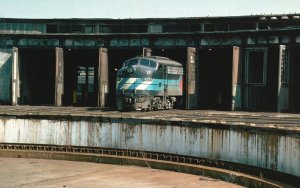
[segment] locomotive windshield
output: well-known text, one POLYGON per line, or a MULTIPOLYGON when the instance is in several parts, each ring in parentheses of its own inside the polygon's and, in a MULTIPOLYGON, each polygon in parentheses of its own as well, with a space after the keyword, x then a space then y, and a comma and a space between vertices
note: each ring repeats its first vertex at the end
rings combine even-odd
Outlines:
POLYGON ((140 64, 146 66, 154 68, 156 68, 156 62, 145 59, 140 59, 140 64))
POLYGON ((138 59, 132 59, 128 61, 125 63, 125 66, 129 66, 138 64, 138 59))
POLYGON ((124 67, 127 67, 133 65, 137 65, 137 64, 149 67, 156 68, 157 64, 156 62, 146 59, 132 59, 128 61, 127 60, 124 64, 124 67))

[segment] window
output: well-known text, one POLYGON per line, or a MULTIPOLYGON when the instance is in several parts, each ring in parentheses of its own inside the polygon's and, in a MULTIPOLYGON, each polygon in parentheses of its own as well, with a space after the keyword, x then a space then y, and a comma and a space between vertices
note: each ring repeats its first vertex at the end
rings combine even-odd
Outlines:
POLYGON ((137 33, 146 33, 147 31, 147 27, 148 29, 147 25, 137 25, 137 33))
POLYGON ((82 33, 83 31, 83 26, 81 25, 72 25, 72 33, 82 33))
POLYGON ((147 60, 148 59, 141 59, 140 62, 140 64, 146 66, 154 68, 156 68, 156 62, 147 60))
POLYGON ((218 24, 215 26, 215 30, 218 31, 228 31, 228 24, 218 24))
POLYGON ((190 24, 190 30, 191 32, 196 31, 201 31, 201 24, 190 24))
POLYGON ((99 25, 99 32, 102 33, 109 33, 110 31, 110 27, 106 25, 99 25))
POLYGON ((167 24, 163 25, 163 32, 188 32, 189 30, 188 24, 179 24, 174 23, 170 24, 167 24))
POLYGON ((213 24, 206 24, 204 25, 204 29, 206 32, 209 31, 207 32, 211 31, 215 31, 215 25, 213 24))
POLYGON ((150 62, 149 64, 149 60, 143 59, 141 59, 140 62, 141 65, 145 66, 149 66, 150 62))
POLYGON ((149 24, 148 27, 148 32, 151 33, 161 33, 162 31, 162 25, 158 24, 149 24))
POLYGON ((150 61, 150 67, 156 68, 157 65, 156 62, 152 61, 150 61))
POLYGON ((129 60, 126 64, 126 66, 129 66, 138 64, 138 59, 133 59, 129 60))
POLYGON ((124 25, 123 28, 123 33, 135 33, 137 29, 136 30, 136 25, 124 25))
POLYGON ((95 33, 96 32, 95 27, 94 25, 88 25, 86 26, 85 27, 85 33, 95 33))
POLYGON ((94 91, 94 76, 95 78, 94 71, 94 67, 88 67, 88 91, 89 93, 93 93, 94 91))
POLYGON ((111 32, 114 33, 122 33, 122 27, 119 25, 111 25, 111 32))
POLYGON ((255 30, 256 28, 256 27, 255 23, 250 23, 250 22, 248 23, 233 23, 229 25, 229 27, 231 31, 240 30, 255 30))
POLYGON ((68 25, 60 25, 59 28, 59 33, 70 33, 71 31, 71 27, 68 25))
POLYGON ((248 49, 246 52, 246 82, 249 84, 265 84, 266 82, 266 62, 267 50, 265 49, 248 49))

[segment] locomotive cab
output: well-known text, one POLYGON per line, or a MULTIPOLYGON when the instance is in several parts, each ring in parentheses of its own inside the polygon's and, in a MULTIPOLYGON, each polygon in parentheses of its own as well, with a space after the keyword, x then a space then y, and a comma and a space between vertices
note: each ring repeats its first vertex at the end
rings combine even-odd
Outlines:
POLYGON ((182 95, 182 75, 183 71, 180 63, 173 61, 167 58, 159 57, 161 58, 155 57, 150 56, 148 57, 139 57, 127 60, 123 64, 122 68, 118 71, 117 75, 116 94, 116 99, 118 110, 122 111, 125 110, 147 110, 168 109, 172 108, 177 96, 182 95), (179 70, 176 72, 173 70, 179 70))

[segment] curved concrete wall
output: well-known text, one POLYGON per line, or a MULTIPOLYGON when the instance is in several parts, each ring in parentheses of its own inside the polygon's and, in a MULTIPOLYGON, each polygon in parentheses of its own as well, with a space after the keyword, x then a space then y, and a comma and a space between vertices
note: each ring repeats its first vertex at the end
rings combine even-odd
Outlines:
POLYGON ((271 169, 297 176, 300 176, 300 139, 299 135, 292 135, 284 133, 270 132, 265 130, 233 129, 223 129, 219 126, 209 125, 186 126, 182 125, 143 124, 142 122, 138 121, 134 123, 129 121, 104 122, 79 120, 81 121, 46 120, 24 119, 0 118, 0 142, 5 143, 29 143, 44 144, 67 145, 90 146, 142 150, 163 152, 202 157, 208 158, 214 160, 220 160, 233 162, 271 169))

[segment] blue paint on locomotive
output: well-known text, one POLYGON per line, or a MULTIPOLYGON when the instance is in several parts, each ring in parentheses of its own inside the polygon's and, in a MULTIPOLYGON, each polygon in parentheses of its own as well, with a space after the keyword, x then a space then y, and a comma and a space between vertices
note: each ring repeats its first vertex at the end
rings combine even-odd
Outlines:
POLYGON ((178 86, 180 85, 180 81, 182 80, 182 75, 181 77, 180 75, 178 80, 159 79, 154 79, 151 81, 144 81, 140 78, 123 78, 118 82, 117 83, 117 90, 123 90, 121 89, 132 90, 155 90, 160 91, 164 90, 164 85, 168 85, 168 89, 174 88, 172 89, 179 90, 178 86))
POLYGON ((183 75, 183 69, 181 64, 175 61, 162 57, 154 57, 140 57, 129 59, 123 63, 123 67, 117 72, 116 91, 116 99, 118 110, 131 109, 166 109, 172 109, 175 101, 176 101, 176 97, 182 97, 183 75))

